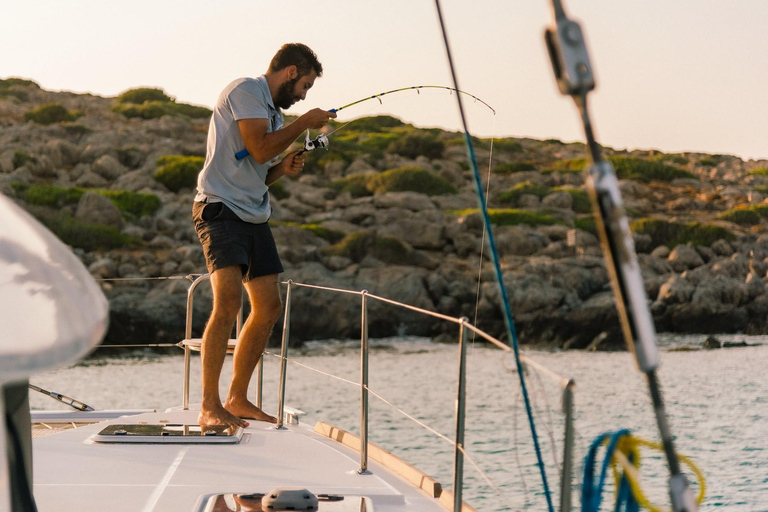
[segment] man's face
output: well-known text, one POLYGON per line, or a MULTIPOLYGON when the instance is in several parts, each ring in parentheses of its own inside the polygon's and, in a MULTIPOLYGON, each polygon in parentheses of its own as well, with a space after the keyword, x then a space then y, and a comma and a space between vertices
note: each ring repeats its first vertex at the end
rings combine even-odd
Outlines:
POLYGON ((292 79, 287 79, 279 88, 274 102, 277 107, 281 109, 288 109, 295 103, 306 98, 307 91, 313 86, 317 75, 313 69, 310 73, 302 76, 297 75, 292 79))

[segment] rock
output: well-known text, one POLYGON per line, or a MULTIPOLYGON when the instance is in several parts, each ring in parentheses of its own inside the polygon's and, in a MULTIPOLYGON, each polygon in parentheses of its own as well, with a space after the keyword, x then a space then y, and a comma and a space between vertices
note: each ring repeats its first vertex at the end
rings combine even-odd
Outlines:
POLYGON ((86 170, 75 182, 75 185, 86 188, 103 188, 108 185, 108 181, 101 176, 95 173, 90 170, 86 170))
POLYGON ((747 276, 746 280, 746 284, 749 300, 753 300, 759 296, 765 294, 766 290, 765 284, 756 273, 750 272, 747 276))
POLYGON ((128 171, 119 161, 109 154, 105 154, 98 158, 91 166, 91 170, 108 181, 114 181, 128 171))
POLYGON ((417 212, 436 208, 430 197, 423 193, 411 192, 390 192, 374 196, 374 205, 379 208, 398 208, 417 212))
POLYGON ((562 191, 558 191, 546 195, 541 201, 542 206, 546 208, 550 208, 571 209, 573 205, 573 198, 568 192, 562 191))
POLYGON ((677 245, 672 251, 668 257, 668 261, 677 272, 681 272, 685 270, 695 268, 704 265, 704 261, 695 249, 688 245, 677 245))
POLYGON ((725 239, 720 239, 715 242, 710 247, 716 255, 729 257, 734 253, 734 249, 731 246, 725 239))
POLYGON ((658 247, 657 247, 651 251, 651 256, 662 259, 666 259, 669 257, 670 253, 671 252, 669 248, 663 245, 658 247))
POLYGON ((538 208, 541 204, 541 199, 537 195, 531 194, 521 194, 518 200, 519 207, 533 209, 538 208))
POLYGON ((656 300, 668 304, 686 303, 690 301, 696 288, 685 279, 678 275, 673 275, 661 286, 656 300))
POLYGON ((94 224, 98 224, 110 226, 119 230, 122 229, 125 223, 122 213, 119 209, 111 200, 104 196, 94 192, 86 192, 80 199, 78 203, 75 218, 82 222, 94 224))
POLYGON ((102 258, 89 265, 88 268, 89 272, 95 277, 104 279, 109 278, 117 277, 117 266, 110 258, 102 258))
POLYGON ((702 344, 703 349, 718 349, 722 347, 722 343, 717 337, 713 336, 708 336, 702 344))

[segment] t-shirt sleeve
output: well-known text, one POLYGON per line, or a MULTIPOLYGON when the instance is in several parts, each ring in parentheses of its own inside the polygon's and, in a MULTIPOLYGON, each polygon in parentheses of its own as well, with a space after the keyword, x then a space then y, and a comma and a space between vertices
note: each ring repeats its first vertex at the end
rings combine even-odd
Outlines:
POLYGON ((248 84, 244 82, 235 87, 229 94, 229 101, 233 114, 235 120, 248 119, 269 119, 268 107, 265 100, 263 91, 248 87, 248 84))

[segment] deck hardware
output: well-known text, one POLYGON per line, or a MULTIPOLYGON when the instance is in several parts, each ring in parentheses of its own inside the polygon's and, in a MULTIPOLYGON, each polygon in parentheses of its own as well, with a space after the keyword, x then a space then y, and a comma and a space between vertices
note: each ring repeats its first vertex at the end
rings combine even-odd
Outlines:
POLYGON ((316 494, 318 501, 336 502, 345 500, 343 495, 328 494, 316 494))
POLYGON ((277 511, 295 510, 318 511, 318 498, 307 489, 285 488, 277 488, 262 497, 261 503, 262 509, 277 511))
POLYGON ((121 429, 114 431, 114 435, 126 435, 129 433, 125 430, 121 429))

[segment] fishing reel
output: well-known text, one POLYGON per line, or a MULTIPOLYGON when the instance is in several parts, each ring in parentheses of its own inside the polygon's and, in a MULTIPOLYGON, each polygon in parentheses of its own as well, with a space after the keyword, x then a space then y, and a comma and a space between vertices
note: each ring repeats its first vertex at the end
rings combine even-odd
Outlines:
POLYGON ((302 154, 306 152, 312 151, 319 148, 327 148, 329 144, 329 138, 324 134, 320 134, 314 139, 310 139, 310 132, 308 129, 305 138, 304 147, 297 154, 302 154))

